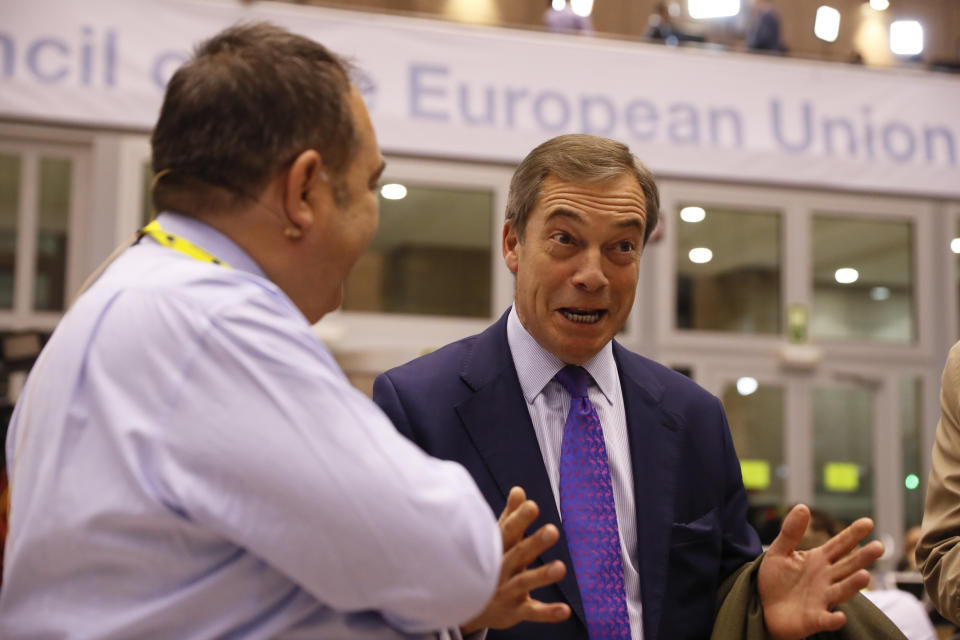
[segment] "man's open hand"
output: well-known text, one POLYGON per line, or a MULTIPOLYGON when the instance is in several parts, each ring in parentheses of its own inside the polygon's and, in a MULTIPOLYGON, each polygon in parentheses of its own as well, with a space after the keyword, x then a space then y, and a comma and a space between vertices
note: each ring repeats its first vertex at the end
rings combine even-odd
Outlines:
POLYGON ((559 622, 569 618, 571 610, 565 603, 543 603, 530 597, 530 590, 558 582, 567 573, 563 562, 556 561, 535 569, 526 569, 529 564, 559 539, 559 532, 553 524, 546 524, 528 538, 522 535, 538 516, 539 510, 535 502, 526 499, 525 493, 521 487, 512 487, 499 521, 503 542, 504 553, 498 587, 484 611, 461 627, 462 634, 467 634, 485 628, 508 628, 523 621, 544 622, 559 622))
POLYGON ((873 522, 868 518, 861 518, 819 547, 806 551, 797 551, 796 546, 804 534, 810 519, 810 510, 804 505, 796 505, 785 518, 780 533, 763 558, 758 574, 758 589, 762 602, 766 627, 774 640, 798 640, 818 632, 837 630, 845 624, 845 614, 832 610, 835 605, 847 601, 868 584, 870 577, 865 569, 883 554, 883 544, 876 540, 851 553, 873 528, 873 522))

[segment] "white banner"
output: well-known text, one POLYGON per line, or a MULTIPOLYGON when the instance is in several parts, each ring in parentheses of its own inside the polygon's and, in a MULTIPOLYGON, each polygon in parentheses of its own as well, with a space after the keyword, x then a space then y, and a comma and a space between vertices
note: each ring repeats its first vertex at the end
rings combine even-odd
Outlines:
POLYGON ((197 42, 238 21, 268 20, 314 38, 356 62, 363 75, 356 80, 364 91, 385 152, 515 162, 544 139, 563 132, 584 131, 621 139, 659 175, 960 197, 960 83, 956 78, 921 72, 879 70, 836 64, 674 48, 593 38, 455 25, 436 21, 278 4, 171 0, 0 0, 0 118, 148 130, 156 119, 165 82, 197 42))

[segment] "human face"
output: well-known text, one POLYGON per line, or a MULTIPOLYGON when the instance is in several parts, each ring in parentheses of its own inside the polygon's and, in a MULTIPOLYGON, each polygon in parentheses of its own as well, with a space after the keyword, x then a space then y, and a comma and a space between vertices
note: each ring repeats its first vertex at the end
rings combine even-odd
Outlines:
POLYGON ((530 213, 522 240, 509 223, 503 229, 503 252, 506 265, 516 275, 515 306, 521 323, 540 345, 567 364, 583 364, 599 352, 622 327, 631 309, 637 285, 646 219, 646 208, 642 189, 632 175, 626 174, 611 181, 602 183, 569 183, 550 176, 542 184, 537 204, 530 213))
POLYGON ((328 218, 328 226, 323 230, 324 246, 322 250, 325 258, 334 271, 325 275, 334 277, 336 286, 324 312, 331 311, 341 304, 343 296, 343 284, 361 254, 365 251, 377 228, 379 219, 377 187, 385 165, 368 112, 358 91, 352 87, 350 100, 358 141, 358 147, 348 167, 340 176, 330 176, 330 199, 327 203, 332 209, 328 218))

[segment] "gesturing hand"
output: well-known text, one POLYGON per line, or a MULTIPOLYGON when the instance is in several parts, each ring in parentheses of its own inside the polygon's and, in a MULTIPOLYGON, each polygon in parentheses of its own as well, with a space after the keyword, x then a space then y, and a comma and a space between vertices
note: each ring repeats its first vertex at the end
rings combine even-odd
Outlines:
POLYGON ((559 539, 559 532, 553 524, 546 524, 529 537, 523 538, 524 532, 538 516, 539 510, 535 502, 526 499, 525 493, 521 487, 512 487, 499 521, 503 542, 504 553, 498 587, 487 607, 475 618, 464 624, 461 628, 463 635, 485 628, 507 628, 523 621, 544 622, 559 622, 568 618, 571 612, 569 606, 563 603, 543 603, 530 597, 531 590, 554 583, 562 579, 566 572, 564 564, 558 561, 533 569, 526 569, 530 563, 559 539))
POLYGON ((804 505, 796 505, 785 518, 780 533, 763 558, 758 574, 758 590, 761 598, 767 630, 775 640, 798 640, 818 632, 837 630, 845 624, 845 614, 831 609, 836 605, 848 600, 869 583, 869 575, 865 569, 883 554, 883 544, 876 540, 850 554, 874 527, 870 518, 861 518, 822 545, 808 551, 797 551, 796 546, 804 534, 810 519, 810 510, 804 505))

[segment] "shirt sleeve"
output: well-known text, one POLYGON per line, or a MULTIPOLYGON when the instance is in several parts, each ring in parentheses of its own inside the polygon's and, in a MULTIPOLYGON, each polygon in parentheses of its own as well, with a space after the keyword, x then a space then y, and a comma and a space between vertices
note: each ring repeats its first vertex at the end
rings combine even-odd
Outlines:
POLYGON ((458 464, 430 458, 401 436, 371 401, 350 385, 331 356, 301 316, 281 308, 266 294, 261 300, 238 305, 211 317, 184 362, 178 382, 169 389, 169 413, 157 417, 163 434, 157 464, 160 489, 174 508, 260 558, 329 606, 341 611, 376 610, 401 630, 415 632, 455 626, 476 615, 490 599, 498 579, 502 549, 496 519, 467 472, 458 464))
POLYGON ((922 535, 917 547, 917 560, 922 573, 926 590, 933 603, 943 616, 955 623, 960 623, 960 512, 960 342, 950 350, 942 378, 941 395, 941 416, 937 429, 922 525, 922 535))

